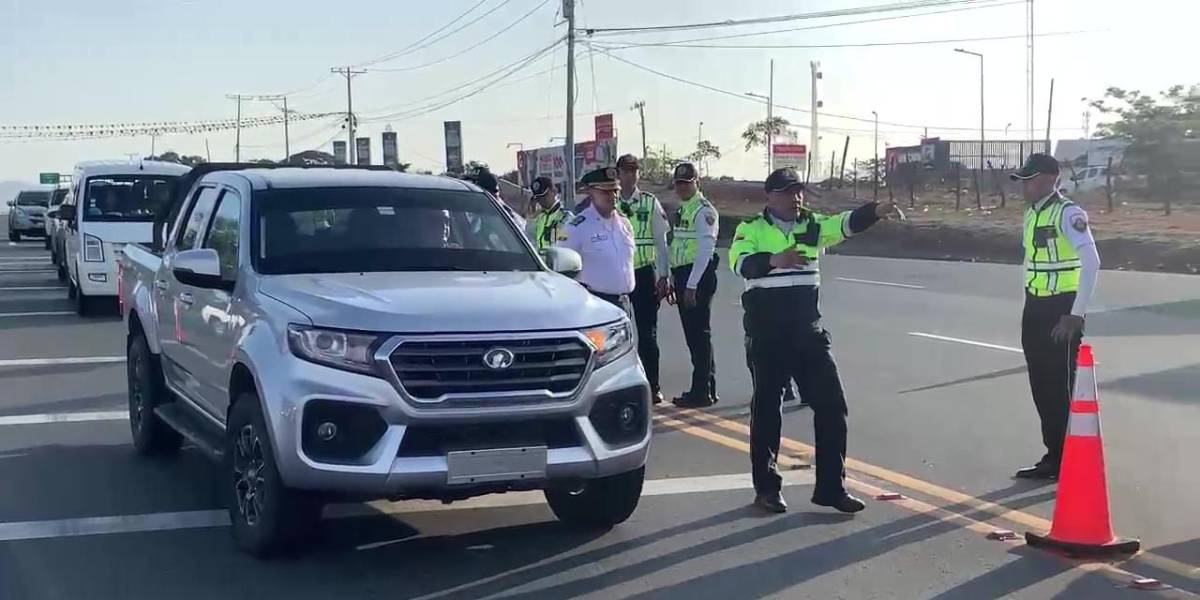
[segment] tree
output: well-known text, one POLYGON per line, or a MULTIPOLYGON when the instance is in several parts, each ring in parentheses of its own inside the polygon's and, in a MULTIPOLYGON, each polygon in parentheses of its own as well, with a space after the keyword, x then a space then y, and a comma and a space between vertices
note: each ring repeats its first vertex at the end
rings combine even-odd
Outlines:
POLYGON ((719 147, 706 140, 700 140, 697 144, 696 149, 692 154, 688 155, 687 159, 695 163, 703 163, 706 175, 709 171, 708 164, 708 159, 711 158, 718 160, 722 157, 719 147))
POLYGON ((1104 98, 1091 103, 1100 113, 1116 117, 1114 121, 1102 124, 1097 131, 1097 137, 1114 137, 1130 142, 1125 152, 1125 162, 1137 171, 1146 175, 1150 193, 1164 198, 1166 212, 1170 215, 1170 201, 1177 193, 1177 182, 1180 176, 1180 167, 1176 159, 1180 152, 1179 146, 1187 139, 1200 138, 1200 85, 1195 85, 1187 90, 1180 84, 1160 93, 1158 99, 1138 91, 1111 87, 1106 90, 1104 98))
POLYGON ((469 160, 464 166, 464 173, 472 173, 477 172, 481 170, 490 170, 487 164, 479 161, 473 160, 469 160))
POLYGON ((772 117, 769 122, 770 126, 768 126, 768 120, 757 121, 748 125, 745 131, 741 134, 741 138, 745 144, 745 151, 749 151, 756 147, 766 147, 767 131, 771 132, 773 137, 779 137, 786 133, 787 129, 791 125, 789 121, 782 117, 772 117))
POLYGON ((660 151, 653 148, 647 149, 647 156, 640 161, 640 169, 642 173, 648 180, 661 182, 669 179, 672 170, 682 159, 673 155, 664 145, 660 151))
POLYGON ((318 150, 307 150, 292 155, 286 160, 287 164, 292 164, 310 166, 322 166, 335 165, 336 161, 334 155, 318 150))
POLYGON ((180 155, 173 151, 168 151, 156 156, 152 155, 145 158, 145 160, 174 163, 189 166, 194 166, 207 162, 204 157, 196 155, 180 155))

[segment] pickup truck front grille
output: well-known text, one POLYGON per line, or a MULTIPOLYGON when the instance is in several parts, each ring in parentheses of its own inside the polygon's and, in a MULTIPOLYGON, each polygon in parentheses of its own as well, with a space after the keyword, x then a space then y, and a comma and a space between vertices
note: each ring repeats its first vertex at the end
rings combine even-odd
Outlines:
POLYGON ((418 401, 433 402, 449 396, 472 397, 488 396, 549 395, 554 398, 568 395, 578 387, 589 367, 592 350, 580 337, 569 334, 550 337, 521 337, 439 340, 408 339, 399 343, 390 355, 390 362, 400 383, 408 394, 418 401))

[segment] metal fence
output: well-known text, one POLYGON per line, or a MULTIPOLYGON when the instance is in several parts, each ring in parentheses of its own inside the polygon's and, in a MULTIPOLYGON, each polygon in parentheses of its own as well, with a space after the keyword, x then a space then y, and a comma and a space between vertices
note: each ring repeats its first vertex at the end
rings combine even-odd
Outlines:
POLYGON ((994 169, 1012 169, 1022 165, 1031 153, 1050 153, 1049 141, 1044 140, 1022 140, 984 141, 982 145, 983 161, 980 160, 981 144, 979 140, 947 140, 949 147, 949 160, 951 164, 958 163, 965 169, 987 168, 989 163, 994 169))

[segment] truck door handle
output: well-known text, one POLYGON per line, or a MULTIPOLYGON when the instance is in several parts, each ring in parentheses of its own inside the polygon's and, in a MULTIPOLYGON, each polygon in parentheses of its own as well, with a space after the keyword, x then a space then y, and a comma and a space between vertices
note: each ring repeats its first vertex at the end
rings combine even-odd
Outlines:
POLYGON ((154 281, 154 286, 157 290, 164 291, 168 290, 168 284, 166 280, 160 280, 162 279, 154 281))
POLYGON ((190 306, 194 304, 195 300, 192 294, 188 292, 182 292, 177 295, 178 301, 182 304, 186 306, 190 306))

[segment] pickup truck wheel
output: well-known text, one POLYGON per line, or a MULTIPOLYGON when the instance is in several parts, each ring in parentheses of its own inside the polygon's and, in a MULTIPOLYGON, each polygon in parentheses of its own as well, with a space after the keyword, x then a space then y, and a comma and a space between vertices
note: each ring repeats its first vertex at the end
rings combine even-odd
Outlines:
POLYGON ((64 261, 60 257, 57 261, 57 277, 59 282, 66 282, 68 279, 68 274, 66 266, 64 261))
POLYGON ((16 242, 21 242, 21 235, 18 231, 12 230, 9 235, 11 241, 16 242))
POLYGON ((50 236, 45 236, 43 237, 44 243, 44 249, 48 251, 51 250, 50 236))
POLYGON ((127 349, 127 372, 129 396, 129 419, 134 447, 139 454, 146 455, 174 454, 182 446, 182 436, 157 417, 153 408, 170 400, 170 391, 166 388, 161 370, 150 351, 144 335, 138 332, 132 338, 127 349))
POLYGON ((231 494, 229 511, 234 539, 241 549, 255 557, 265 557, 276 553, 296 542, 302 542, 316 531, 323 507, 317 496, 311 493, 286 487, 280 479, 258 398, 254 393, 243 393, 232 408, 228 424, 226 453, 231 477, 228 487, 231 494))
POLYGON ((91 311, 92 305, 91 299, 86 296, 78 286, 73 286, 73 298, 74 300, 76 313, 80 316, 88 316, 91 311))
POLYGON ((548 504, 558 519, 564 522, 589 527, 607 528, 623 522, 629 518, 636 508, 642 492, 645 470, 644 466, 633 471, 586 481, 579 488, 548 488, 545 493, 548 504))

